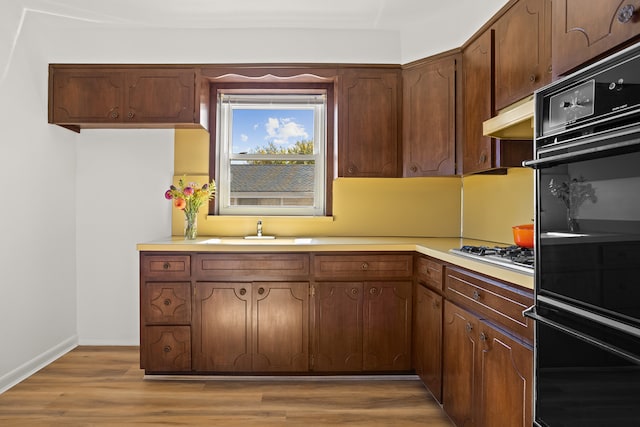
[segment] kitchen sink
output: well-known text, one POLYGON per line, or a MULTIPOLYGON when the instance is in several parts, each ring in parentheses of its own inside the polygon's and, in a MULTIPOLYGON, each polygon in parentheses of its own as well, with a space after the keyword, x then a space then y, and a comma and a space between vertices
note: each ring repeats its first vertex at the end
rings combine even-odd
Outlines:
POLYGON ((201 244, 242 245, 290 245, 311 244, 313 240, 312 238, 286 237, 278 237, 264 238, 268 236, 262 236, 262 238, 229 237, 212 238, 199 242, 201 244))

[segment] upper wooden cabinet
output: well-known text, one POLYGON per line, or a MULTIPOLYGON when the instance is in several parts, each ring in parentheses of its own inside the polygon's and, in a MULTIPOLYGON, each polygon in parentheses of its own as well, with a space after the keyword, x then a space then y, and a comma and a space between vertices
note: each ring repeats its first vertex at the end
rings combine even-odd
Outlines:
POLYGON ((395 68, 344 68, 339 71, 338 124, 338 175, 344 177, 398 177, 400 169, 400 96, 401 76, 399 67, 395 68))
POLYGON ((492 63, 493 55, 493 30, 487 30, 463 50, 463 87, 464 93, 463 110, 464 126, 462 147, 462 172, 466 174, 489 169, 493 166, 491 138, 483 136, 482 122, 492 117, 493 107, 492 63))
POLYGON ((49 123, 58 124, 77 131, 84 127, 108 128, 113 127, 160 127, 180 125, 201 125, 200 102, 200 84, 199 71, 192 67, 162 67, 158 66, 138 67, 106 66, 72 66, 51 64, 49 68, 49 123))
POLYGON ((553 0, 553 71, 555 76, 566 74, 587 62, 608 53, 619 45, 630 41, 640 34, 640 21, 638 13, 640 6, 640 0, 602 0, 586 2, 582 0, 553 0))
POLYGON ((452 54, 442 58, 409 66, 403 70, 403 130, 402 134, 403 146, 403 176, 408 177, 421 176, 454 175, 456 167, 456 97, 458 93, 456 89, 456 68, 460 61, 460 54, 452 54))
POLYGON ((500 17, 493 26, 495 33, 495 109, 500 110, 525 97, 532 94, 534 90, 551 82, 551 0, 519 0, 500 17))

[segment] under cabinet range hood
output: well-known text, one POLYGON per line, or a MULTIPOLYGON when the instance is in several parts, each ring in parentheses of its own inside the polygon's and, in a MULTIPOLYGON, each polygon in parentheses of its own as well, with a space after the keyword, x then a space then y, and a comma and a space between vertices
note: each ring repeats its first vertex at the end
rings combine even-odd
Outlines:
POLYGON ((533 118, 534 106, 533 95, 515 103, 510 106, 500 110, 496 116, 483 122, 483 135, 504 140, 514 139, 518 140, 533 139, 533 118))

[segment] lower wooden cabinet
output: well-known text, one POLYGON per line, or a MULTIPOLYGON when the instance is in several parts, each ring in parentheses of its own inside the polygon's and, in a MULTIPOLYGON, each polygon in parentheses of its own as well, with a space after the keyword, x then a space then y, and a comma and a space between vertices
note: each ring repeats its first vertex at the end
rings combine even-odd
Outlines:
POLYGON ((193 333, 194 345, 193 363, 195 372, 303 372, 308 370, 309 288, 308 282, 199 282, 195 284, 193 333))
POLYGON ((467 426, 492 427, 528 427, 532 425, 532 394, 533 356, 531 346, 511 337, 469 312, 445 300, 443 331, 444 335, 443 356, 443 408, 458 427, 467 426))
POLYGON ((442 403, 442 325, 443 297, 422 285, 418 283, 414 297, 414 311, 413 340, 413 365, 416 372, 433 395, 436 400, 442 403))
POLYGON ((407 371, 411 369, 411 281, 367 281, 365 282, 320 282, 315 284, 315 320, 312 362, 312 370, 323 372, 368 371, 372 372, 393 371, 407 371))
POLYGON ((191 371, 191 332, 189 326, 159 326, 147 326, 144 330, 144 335, 143 339, 145 343, 144 350, 142 354, 144 367, 147 372, 186 372, 191 371))

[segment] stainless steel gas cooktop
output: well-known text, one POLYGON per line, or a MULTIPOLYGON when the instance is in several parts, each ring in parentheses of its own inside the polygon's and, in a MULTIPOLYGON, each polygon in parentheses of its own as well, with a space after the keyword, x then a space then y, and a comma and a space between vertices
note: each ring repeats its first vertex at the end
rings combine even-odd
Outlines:
POLYGON ((496 246, 492 247, 484 246, 470 246, 466 245, 458 249, 450 249, 452 253, 479 261, 484 262, 523 273, 533 275, 534 271, 534 253, 533 249, 525 248, 517 246, 496 246))

